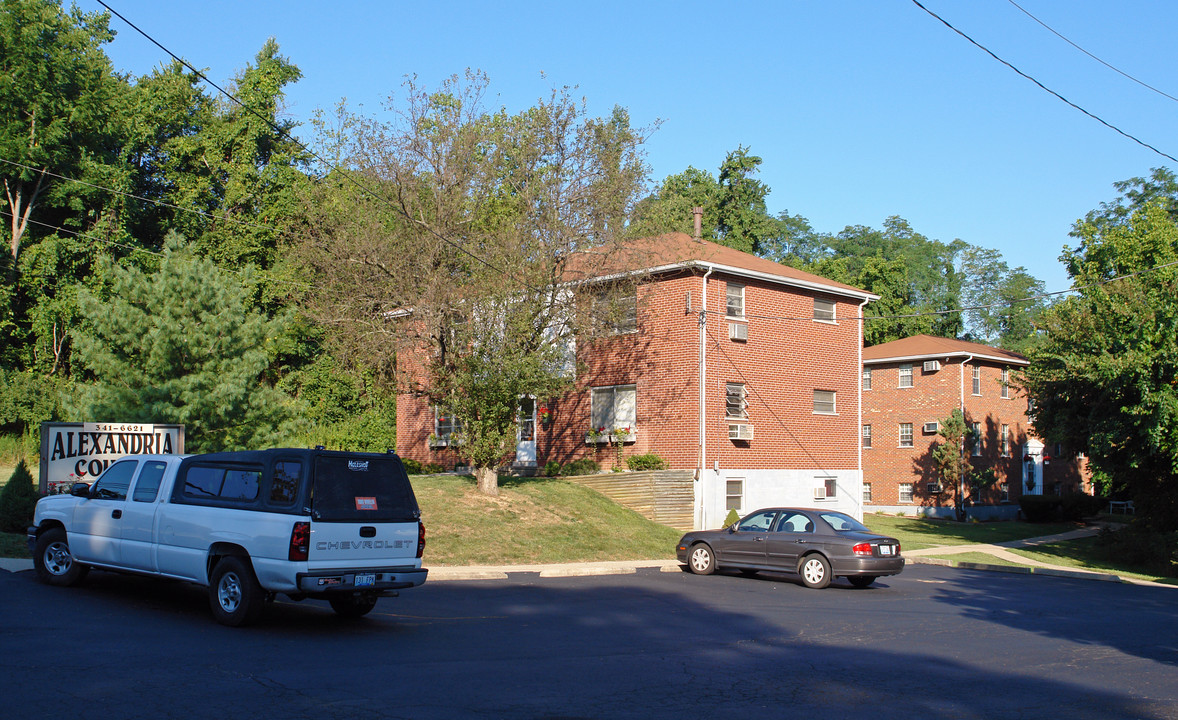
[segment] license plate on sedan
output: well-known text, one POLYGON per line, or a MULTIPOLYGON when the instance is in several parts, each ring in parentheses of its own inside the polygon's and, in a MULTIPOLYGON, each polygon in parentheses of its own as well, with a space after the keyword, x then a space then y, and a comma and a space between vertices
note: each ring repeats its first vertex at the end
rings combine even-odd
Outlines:
POLYGON ((877 547, 879 547, 880 555, 885 556, 892 556, 894 553, 894 546, 885 544, 882 544, 877 547))
POLYGON ((375 585, 376 577, 374 573, 359 573, 355 575, 354 582, 354 587, 371 587, 375 585))

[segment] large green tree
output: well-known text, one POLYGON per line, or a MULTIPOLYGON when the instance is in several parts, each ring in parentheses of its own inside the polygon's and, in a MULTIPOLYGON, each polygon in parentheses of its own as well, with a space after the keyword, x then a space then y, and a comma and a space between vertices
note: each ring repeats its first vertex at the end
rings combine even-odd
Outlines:
POLYGON ((996 250, 971 246, 961 252, 962 302, 966 307, 966 327, 972 340, 1023 353, 1041 339, 1035 325, 1038 317, 1049 304, 1043 282, 1031 276, 1022 266, 1011 269, 996 250))
POLYGON ((264 381, 286 319, 269 318, 249 306, 250 267, 236 273, 220 269, 209 260, 195 256, 175 234, 169 239, 155 269, 145 270, 128 263, 112 269, 109 286, 101 294, 83 290, 79 300, 86 322, 76 334, 76 352, 90 379, 81 385, 69 411, 75 419, 104 419, 154 423, 183 423, 186 427, 186 443, 189 450, 204 451, 256 448, 278 441, 291 430, 291 400, 264 381))
POLYGON ((402 366, 418 368, 413 389, 461 420, 463 441, 458 449, 470 460, 481 492, 498 493, 495 470, 514 449, 520 398, 556 396, 570 381, 567 339, 584 320, 566 284, 569 261, 581 251, 594 251, 605 261, 637 197, 646 172, 640 151, 641 134, 630 127, 626 112, 617 109, 607 118, 592 118, 562 90, 516 114, 485 106, 486 77, 470 72, 464 80, 453 78, 431 93, 407 82, 404 100, 392 107, 396 120, 388 123, 338 114, 324 143, 329 155, 343 159, 351 174, 328 176, 315 203, 302 258, 316 282, 310 298, 317 319, 335 328, 344 351, 376 367, 387 365, 392 352, 399 352, 402 366))
POLYGON ((1178 245, 1178 226, 1172 213, 1172 201, 1155 196, 1137 183, 1118 186, 1125 195, 1077 223, 1072 234, 1080 241, 1077 249, 1066 248, 1062 258, 1078 292, 1044 312, 1039 324, 1047 333, 1042 345, 1028 351, 1031 364, 1024 374, 1025 386, 1035 402, 1032 420, 1038 433, 1087 453, 1091 466, 1107 484, 1104 491, 1132 497, 1144 522, 1166 532, 1178 529, 1178 245))

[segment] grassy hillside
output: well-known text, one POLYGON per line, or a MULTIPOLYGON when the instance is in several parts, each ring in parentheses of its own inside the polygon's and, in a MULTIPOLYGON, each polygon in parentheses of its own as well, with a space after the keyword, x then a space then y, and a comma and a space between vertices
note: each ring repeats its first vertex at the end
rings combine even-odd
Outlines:
POLYGON ((552 563, 603 560, 674 558, 674 546, 682 532, 649 521, 634 511, 622 507, 597 492, 566 480, 547 478, 500 478, 501 497, 493 498, 477 494, 472 478, 446 475, 414 476, 412 480, 427 531, 426 565, 463 565, 552 563))
MULTIPOLYGON (((607 560, 674 558, 674 546, 682 532, 654 523, 589 489, 566 480, 545 478, 501 478, 501 497, 493 498, 477 494, 473 478, 447 475, 412 476, 411 480, 421 508, 427 535, 425 565, 533 564, 607 560)), ((0 557, 28 557, 24 535, 0 533, 0 557)))

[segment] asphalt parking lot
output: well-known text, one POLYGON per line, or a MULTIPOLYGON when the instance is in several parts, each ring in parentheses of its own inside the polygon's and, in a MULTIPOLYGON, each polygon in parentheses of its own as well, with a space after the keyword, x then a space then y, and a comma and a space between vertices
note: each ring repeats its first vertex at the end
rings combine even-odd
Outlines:
POLYGON ((646 567, 621 575, 541 577, 539 572, 512 573, 507 579, 436 582, 380 602, 372 615, 357 622, 341 621, 323 602, 275 602, 255 627, 234 630, 213 623, 202 590, 187 584, 94 572, 81 587, 61 589, 38 584, 30 572, 0 572, 0 631, 4 637, 5 715, 16 718, 215 717, 252 715, 331 718, 501 717, 536 718, 693 717, 752 713, 899 718, 1178 718, 1178 595, 1168 589, 1083 580, 916 565, 863 591, 840 584, 815 592, 784 576, 693 575, 646 567))

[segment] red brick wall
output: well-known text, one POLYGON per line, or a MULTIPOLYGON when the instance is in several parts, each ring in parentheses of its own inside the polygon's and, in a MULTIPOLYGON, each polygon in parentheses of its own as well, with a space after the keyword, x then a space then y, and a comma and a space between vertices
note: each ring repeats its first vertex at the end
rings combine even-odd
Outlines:
MULTIPOLYGON (((913 361, 913 388, 898 388, 900 362, 872 364, 872 389, 864 391, 863 423, 872 425, 872 447, 863 450, 863 479, 871 485, 872 500, 868 505, 899 505, 899 483, 914 483, 912 507, 953 507, 955 488, 946 487, 941 494, 929 494, 926 483, 940 481, 931 457, 931 448, 943 440, 938 434, 922 432, 924 423, 943 420, 962 405, 967 423, 980 423, 980 454, 970 458, 975 471, 993 466, 1000 482, 979 499, 984 505, 1002 502, 1001 482, 1009 486, 1009 502, 1017 502, 1023 490, 1023 455, 1031 430, 1026 411, 1027 399, 1011 384, 1007 398, 1002 398, 1002 363, 975 359, 965 365, 962 358, 941 361, 940 371, 923 372, 923 361, 913 361), (913 423, 913 448, 898 448, 899 423, 913 423), (974 394, 972 369, 980 367, 980 393, 974 394), (1006 454, 1002 453, 1002 426, 1006 424, 1009 436, 1006 454)), ((1047 491, 1053 492, 1053 483, 1062 482, 1064 491, 1078 488, 1083 471, 1073 457, 1064 457, 1046 469, 1047 491)), ((1009 377, 1014 380, 1014 368, 1009 377)))
MULTIPOLYGON (((860 336, 857 303, 826 295, 822 298, 837 302, 835 323, 813 321, 814 292, 715 273, 708 280, 706 383, 706 465, 755 469, 792 468, 821 471, 858 468, 858 393, 860 336), (730 442, 725 411, 727 382, 744 382, 748 391, 748 422, 754 426, 753 441, 730 442), (730 341, 725 308, 728 281, 744 284, 748 342, 730 341), (815 389, 836 392, 836 415, 816 415, 812 409, 815 389)), ((577 388, 559 399, 539 399, 552 413, 552 422, 537 427, 537 457, 540 466, 551 459, 563 463, 582 457, 594 457, 594 447, 584 441, 590 422, 591 387, 634 384, 637 388, 637 440, 625 446, 624 456, 654 451, 677 469, 693 469, 697 466, 699 438, 699 313, 702 308, 702 274, 682 273, 654 278, 639 287, 639 331, 579 343, 577 388)), ((448 452, 429 452, 425 441, 432 429, 433 414, 419 399, 405 393, 398 397, 398 453, 418 460, 441 462, 448 452)), ((601 445, 596 454, 604 468, 613 464, 614 447, 601 445)))

